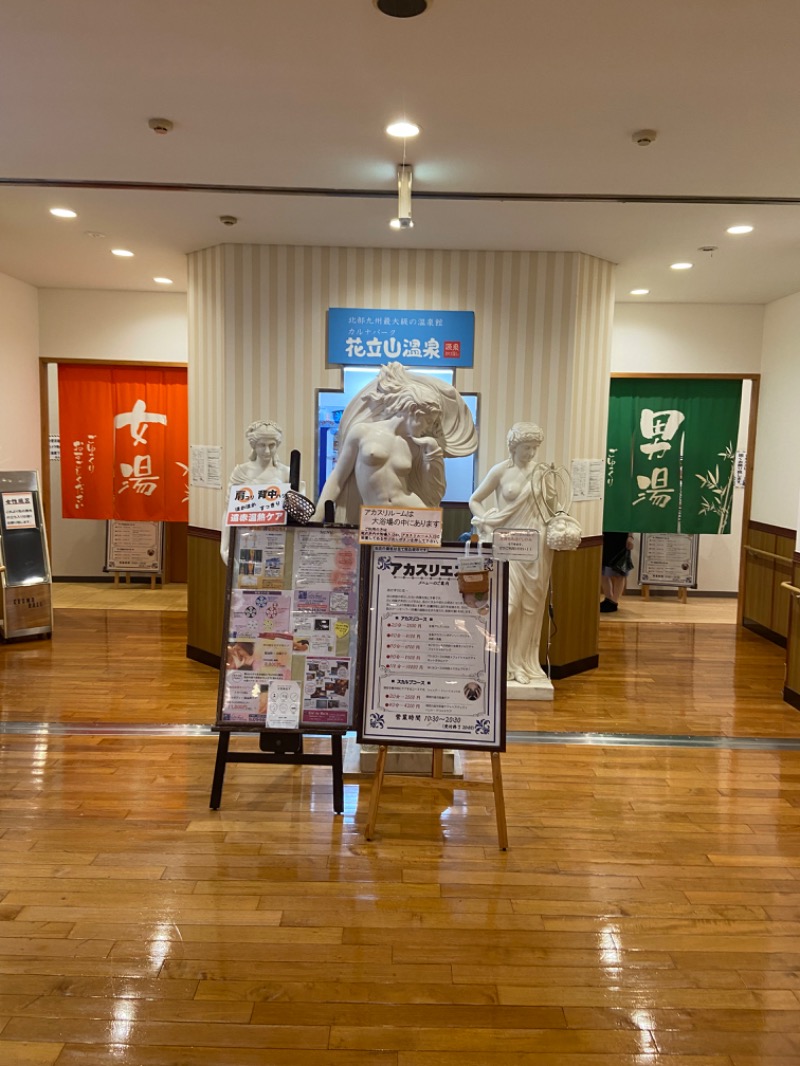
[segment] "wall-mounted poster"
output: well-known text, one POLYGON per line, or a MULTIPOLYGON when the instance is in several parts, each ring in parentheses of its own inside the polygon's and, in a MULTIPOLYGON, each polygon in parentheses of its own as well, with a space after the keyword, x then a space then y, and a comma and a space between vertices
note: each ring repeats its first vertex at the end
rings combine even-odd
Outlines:
POLYGON ((359 741, 382 745, 400 744, 505 750, 505 647, 506 563, 494 562, 487 593, 460 593, 458 584, 459 562, 464 557, 461 548, 444 548, 426 550, 372 548, 370 559, 368 602, 366 606, 366 675, 363 719, 359 732, 359 741))
POLYGON ((348 529, 288 527, 280 528, 234 528, 225 616, 225 642, 221 664, 217 725, 245 724, 263 729, 291 727, 285 724, 298 718, 294 728, 313 730, 345 730, 353 724, 357 656, 359 555, 357 531, 348 529))

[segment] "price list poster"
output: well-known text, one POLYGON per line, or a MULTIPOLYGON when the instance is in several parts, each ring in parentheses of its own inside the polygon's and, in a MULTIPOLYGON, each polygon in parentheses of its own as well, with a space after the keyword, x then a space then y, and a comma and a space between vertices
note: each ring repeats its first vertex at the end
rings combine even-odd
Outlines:
POLYGON ((381 745, 402 744, 504 751, 505 747, 505 634, 507 583, 505 563, 494 562, 487 593, 463 595, 458 586, 459 563, 464 551, 446 548, 426 550, 372 548, 367 618, 365 702, 359 741, 381 745))

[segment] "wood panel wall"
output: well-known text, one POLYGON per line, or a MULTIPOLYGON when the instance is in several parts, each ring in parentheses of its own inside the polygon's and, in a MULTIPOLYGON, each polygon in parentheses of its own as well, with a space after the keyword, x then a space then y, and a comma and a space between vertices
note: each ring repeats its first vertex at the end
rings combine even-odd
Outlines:
POLYGON ((796 538, 795 531, 751 521, 745 530, 745 563, 743 588, 742 625, 783 646, 786 642, 789 630, 790 597, 787 591, 781 588, 781 583, 790 580, 792 573, 792 561, 796 538))
MULTIPOLYGON (((787 655, 784 699, 794 707, 800 710, 800 599, 797 595, 789 594, 789 627, 787 641, 787 655)), ((790 582, 795 588, 800 588, 800 553, 795 552, 792 564, 792 574, 790 582)))
POLYGON ((188 570, 187 593, 188 600, 187 649, 188 657, 218 668, 222 643, 226 571, 220 556, 220 535, 216 532, 189 527, 187 542, 188 570))
MULTIPOLYGON (((549 657, 552 677, 557 680, 598 666, 599 620, 599 586, 601 569, 602 537, 584 538, 577 551, 555 553, 552 574, 552 592, 553 614, 549 657)), ((541 654, 544 663, 546 651, 547 629, 546 623, 543 627, 541 654)))

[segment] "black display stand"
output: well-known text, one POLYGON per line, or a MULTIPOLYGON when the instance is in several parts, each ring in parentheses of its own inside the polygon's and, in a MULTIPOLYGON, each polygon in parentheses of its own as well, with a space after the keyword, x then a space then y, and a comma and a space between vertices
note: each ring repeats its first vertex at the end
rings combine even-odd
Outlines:
MULTIPOLYGON (((360 672, 357 668, 359 549, 335 551, 337 577, 320 590, 314 587, 314 576, 306 577, 306 588, 294 588, 293 581, 299 572, 296 560, 304 556, 298 544, 301 537, 314 542, 306 544, 306 559, 315 558, 310 568, 325 586, 325 563, 320 563, 331 543, 341 548, 340 538, 347 533, 355 541, 355 533, 341 527, 288 526, 269 535, 285 538, 282 560, 270 545, 258 547, 257 531, 234 527, 231 531, 226 588, 217 719, 213 730, 219 734, 209 805, 212 810, 220 809, 226 768, 229 763, 305 766, 330 766, 332 774, 332 805, 335 815, 344 813, 343 760, 343 736, 353 725, 353 708, 360 703, 360 672), (291 645, 293 677, 296 663, 303 678, 300 723, 296 729, 274 729, 255 721, 225 721, 232 705, 227 675, 237 669, 228 665, 231 647, 242 642, 256 649, 258 625, 247 635, 237 633, 232 611, 232 595, 252 597, 254 609, 260 595, 292 596, 291 645), (311 660, 347 669, 348 701, 336 696, 335 687, 346 683, 337 668, 335 681, 327 677, 330 699, 318 702, 306 697, 305 690, 309 674, 311 660), (259 751, 230 751, 230 740, 233 733, 257 735, 259 751), (330 752, 306 752, 303 745, 305 736, 330 737, 330 752), (310 636, 311 647, 298 654, 298 644, 305 644, 305 630, 297 630, 298 619, 306 619, 315 631, 320 620, 319 637, 310 636), (326 640, 324 619, 328 618, 328 631, 337 629, 337 637, 327 650, 313 650, 314 639, 326 640), (316 605, 304 613, 293 597, 305 595, 316 605), (338 638, 338 629, 342 624, 352 628, 343 648, 338 638), (321 716, 339 717, 343 721, 312 721, 321 716), (342 558, 352 556, 352 570, 342 558), (344 605, 347 601, 353 607, 350 614, 344 605), (239 576, 247 575, 244 585, 239 576)), ((253 666, 254 688, 270 686, 253 666)), ((241 695, 233 704, 241 707, 241 695)))
POLYGON ((215 810, 220 807, 226 767, 228 763, 246 763, 296 765, 331 766, 333 783, 333 810, 335 814, 343 814, 344 808, 342 733, 320 734, 331 736, 331 753, 305 753, 303 746, 304 734, 299 732, 279 732, 263 730, 258 732, 260 750, 256 752, 231 752, 229 748, 230 738, 236 727, 218 727, 214 730, 219 732, 217 752, 209 806, 215 810))

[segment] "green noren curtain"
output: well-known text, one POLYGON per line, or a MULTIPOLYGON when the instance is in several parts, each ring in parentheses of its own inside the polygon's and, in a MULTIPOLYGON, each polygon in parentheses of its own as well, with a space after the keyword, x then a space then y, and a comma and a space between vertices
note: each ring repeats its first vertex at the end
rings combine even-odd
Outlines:
POLYGON ((741 380, 717 379, 611 379, 607 445, 604 529, 637 532, 729 533, 733 498, 734 470, 741 398, 741 380))

